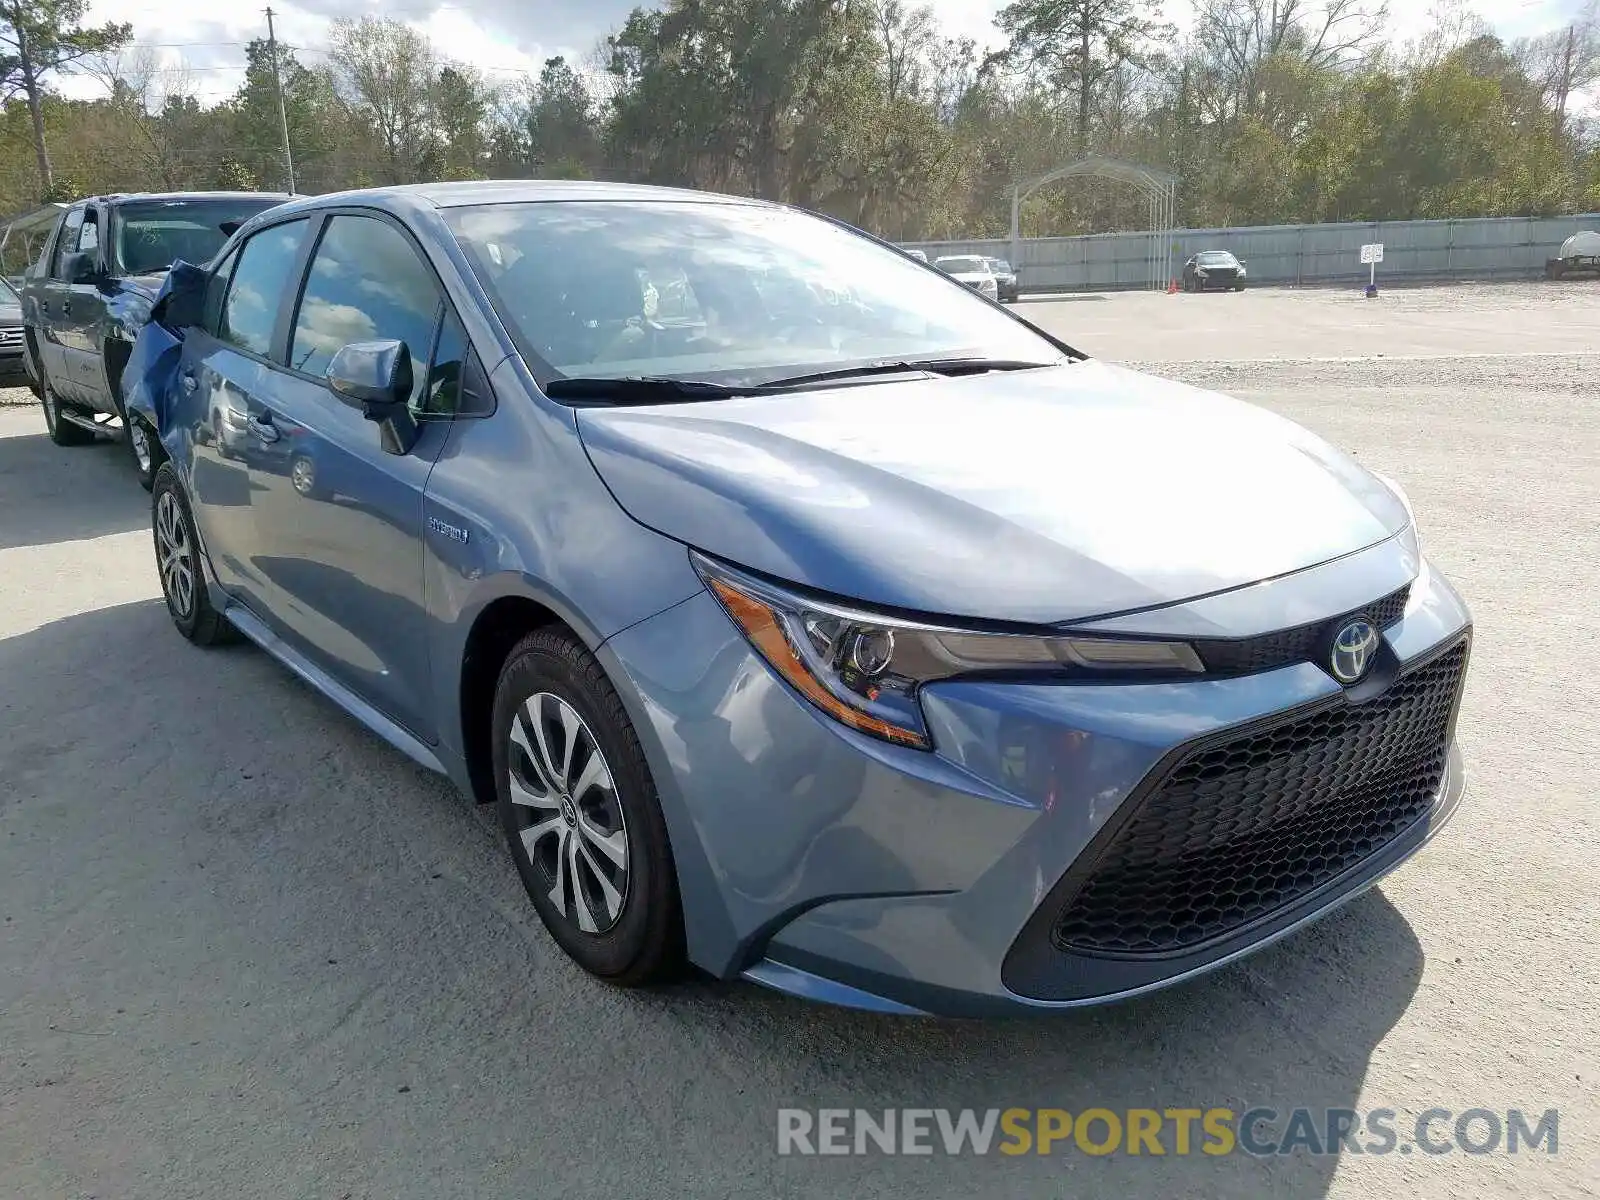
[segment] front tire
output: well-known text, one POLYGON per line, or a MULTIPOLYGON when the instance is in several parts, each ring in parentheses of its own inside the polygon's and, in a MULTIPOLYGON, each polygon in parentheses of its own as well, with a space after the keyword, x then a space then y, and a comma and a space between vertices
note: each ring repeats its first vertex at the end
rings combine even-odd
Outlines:
POLYGON ((49 436, 55 445, 65 447, 80 446, 95 441, 95 434, 61 417, 61 403, 41 368, 41 382, 38 390, 49 436))
POLYGON ((190 641, 202 647, 238 641, 238 632, 211 604, 200 559, 199 542, 191 510, 175 470, 169 462, 161 465, 154 478, 152 509, 153 544, 164 596, 175 626, 190 641))
POLYGON ((124 418, 124 438, 140 485, 147 491, 152 491, 156 474, 165 457, 158 438, 146 422, 136 414, 127 414, 124 418))
POLYGON ((591 974, 618 986, 639 986, 668 979, 680 971, 685 957, 682 913, 670 843, 654 785, 635 732, 612 685, 588 649, 563 630, 542 629, 519 641, 501 671, 493 707, 492 744, 498 810, 512 857, 536 910, 554 939, 570 957, 591 974))

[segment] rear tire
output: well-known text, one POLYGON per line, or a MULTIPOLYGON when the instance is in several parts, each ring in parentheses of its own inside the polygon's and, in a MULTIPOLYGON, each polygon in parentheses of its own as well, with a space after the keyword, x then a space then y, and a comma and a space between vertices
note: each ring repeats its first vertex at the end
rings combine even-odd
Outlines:
POLYGON ((656 790, 634 729, 614 688, 590 652, 566 631, 546 627, 527 636, 510 652, 497 683, 492 720, 493 766, 498 810, 514 863, 545 926, 564 951, 585 970, 614 985, 633 988, 677 976, 685 961, 683 920, 672 853, 656 790))
POLYGON ((42 367, 39 393, 49 435, 54 445, 66 447, 86 445, 96 440, 94 433, 61 417, 61 405, 47 377, 42 374, 42 367))
POLYGON ((240 634, 211 604, 201 561, 201 553, 192 511, 171 462, 162 464, 155 474, 152 505, 152 530, 156 561, 170 615, 181 634, 196 645, 211 646, 238 641, 240 634))

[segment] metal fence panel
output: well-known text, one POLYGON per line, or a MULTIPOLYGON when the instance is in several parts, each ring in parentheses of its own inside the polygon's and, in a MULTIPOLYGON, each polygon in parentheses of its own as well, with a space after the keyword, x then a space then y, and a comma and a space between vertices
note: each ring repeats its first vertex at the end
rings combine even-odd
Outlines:
MULTIPOLYGON (((1600 228, 1600 213, 1577 216, 1319 224, 1221 229, 1173 230, 1170 275, 1180 274, 1184 262, 1200 249, 1229 249, 1246 262, 1251 282, 1282 285, 1352 283, 1368 277, 1358 258, 1361 245, 1381 241, 1386 249, 1379 280, 1445 280, 1538 277, 1566 238, 1579 230, 1600 228)), ((1014 257, 1021 287, 1026 291, 1115 290, 1146 286, 1167 271, 1159 261, 1159 248, 1148 232, 1024 239, 1014 257)), ((1010 259, 1013 249, 1007 238, 911 244, 933 257, 966 253, 1010 259)))

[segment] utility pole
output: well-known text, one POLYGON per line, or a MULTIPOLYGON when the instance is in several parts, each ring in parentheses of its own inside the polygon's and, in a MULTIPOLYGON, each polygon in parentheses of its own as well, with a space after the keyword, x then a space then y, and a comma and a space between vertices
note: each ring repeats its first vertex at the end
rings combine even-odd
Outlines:
POLYGON ((272 66, 277 95, 283 155, 287 178, 287 192, 294 193, 296 189, 293 164, 287 123, 285 102, 273 21, 274 11, 268 6, 264 11, 267 19, 269 38, 269 50, 272 60, 272 66))

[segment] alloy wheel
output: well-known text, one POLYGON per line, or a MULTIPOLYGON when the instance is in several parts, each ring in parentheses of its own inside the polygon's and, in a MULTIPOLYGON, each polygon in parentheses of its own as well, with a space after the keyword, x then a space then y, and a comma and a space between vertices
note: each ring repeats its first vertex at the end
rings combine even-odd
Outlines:
POLYGON ((310 461, 304 458, 297 458, 294 462, 291 469, 291 482, 296 491, 303 496, 309 496, 312 490, 314 479, 314 470, 310 461))
POLYGON ((540 692, 523 702, 512 722, 508 752, 510 800, 523 821, 519 834, 529 859, 549 885, 548 898, 553 908, 585 934, 603 934, 617 924, 627 899, 630 873, 626 823, 611 771, 590 728, 568 702, 552 693, 540 692))
POLYGON ((181 619, 187 619, 193 612, 195 593, 194 562, 186 520, 172 491, 163 491, 157 501, 155 525, 158 551, 158 561, 164 592, 176 615, 181 619))
POLYGON ((151 468, 151 450, 148 436, 142 421, 129 416, 126 431, 138 468, 141 472, 148 473, 151 468))

